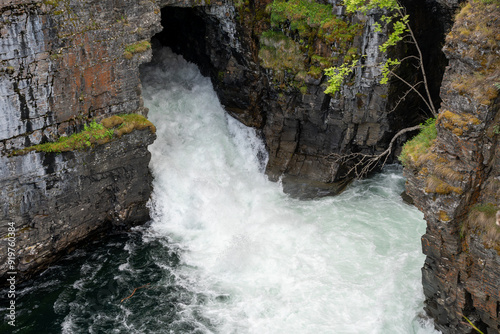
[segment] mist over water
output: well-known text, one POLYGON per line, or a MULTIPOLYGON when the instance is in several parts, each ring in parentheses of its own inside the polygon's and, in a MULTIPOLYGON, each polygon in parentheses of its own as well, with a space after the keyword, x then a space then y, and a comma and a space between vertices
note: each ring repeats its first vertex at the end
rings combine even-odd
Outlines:
POLYGON ((125 235, 119 235, 103 244, 93 244, 74 253, 20 289, 16 333, 149 333, 288 334, 424 334, 437 333, 422 314, 423 300, 420 269, 424 262, 419 239, 426 229, 422 214, 415 208, 403 203, 400 197, 405 181, 398 167, 392 166, 373 178, 354 183, 339 196, 301 202, 282 193, 281 184, 269 182, 263 172, 266 161, 265 148, 254 130, 245 127, 227 115, 220 104, 208 78, 202 77, 195 65, 188 63, 167 49, 157 51, 153 63, 142 67, 142 79, 146 106, 150 109, 149 117, 157 127, 158 138, 150 148, 152 154, 151 167, 154 178, 154 191, 150 206, 153 221, 125 235))
POLYGON ((340 196, 309 201, 299 201, 284 195, 279 184, 269 182, 263 172, 265 150, 254 130, 245 127, 227 115, 221 107, 208 78, 202 77, 196 67, 165 49, 155 55, 156 63, 143 70, 145 96, 150 112, 149 117, 158 127, 158 139, 151 147, 155 189, 151 205, 153 220, 150 233, 159 238, 165 237, 182 249, 181 264, 175 273, 189 279, 192 288, 208 296, 204 303, 186 306, 186 318, 198 313, 209 319, 216 333, 433 333, 432 326, 422 327, 419 321, 423 298, 420 269, 424 261, 420 246, 420 236, 425 232, 425 223, 420 212, 402 202, 399 196, 405 182, 396 166, 373 179, 358 182, 340 196))

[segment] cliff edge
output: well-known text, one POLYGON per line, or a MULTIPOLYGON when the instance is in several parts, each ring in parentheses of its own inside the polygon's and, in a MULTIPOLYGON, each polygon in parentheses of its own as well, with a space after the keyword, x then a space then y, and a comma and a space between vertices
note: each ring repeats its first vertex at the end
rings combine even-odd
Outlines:
POLYGON ((150 157, 147 147, 155 138, 154 127, 136 125, 148 111, 143 107, 138 65, 151 59, 150 37, 161 29, 159 22, 159 8, 155 1, 120 0, 116 1, 85 0, 3 0, 0 5, 0 149, 0 237, 4 251, 0 252, 0 275, 10 272, 17 272, 17 281, 29 278, 80 243, 114 229, 121 229, 149 220, 149 214, 145 204, 150 198, 152 178, 148 169, 150 157), (136 113, 138 118, 116 128, 109 124, 109 129, 98 123, 115 115, 130 115, 136 113))
POLYGON ((500 152, 499 143, 500 131, 499 96, 500 68, 499 46, 500 32, 500 6, 497 1, 472 0, 465 4, 457 16, 452 29, 447 36, 444 51, 449 61, 444 77, 441 89, 442 104, 435 125, 437 135, 435 139, 430 138, 430 146, 419 151, 416 147, 409 151, 404 172, 407 178, 407 190, 419 209, 424 212, 428 230, 422 238, 423 251, 427 257, 422 271, 427 313, 435 320, 436 327, 444 333, 472 333, 476 331, 468 324, 467 319, 485 333, 498 333, 500 329, 500 224, 496 216, 500 206, 500 152))

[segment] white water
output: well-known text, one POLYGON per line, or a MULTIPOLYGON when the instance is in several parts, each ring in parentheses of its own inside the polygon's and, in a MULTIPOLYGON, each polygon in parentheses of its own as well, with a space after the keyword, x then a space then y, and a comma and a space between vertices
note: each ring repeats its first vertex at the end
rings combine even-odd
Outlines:
POLYGON ((191 291, 205 295, 203 302, 195 301, 179 306, 182 320, 197 324, 200 333, 337 333, 391 333, 436 333, 429 322, 421 319, 423 300, 420 269, 424 261, 420 246, 420 236, 425 232, 425 224, 418 210, 403 203, 399 196, 405 181, 395 168, 370 180, 358 182, 340 196, 310 201, 297 201, 283 194, 279 184, 269 182, 262 172, 263 164, 255 157, 265 149, 253 130, 246 128, 225 114, 208 79, 201 76, 196 67, 165 49, 155 56, 163 62, 143 68, 145 102, 150 111, 149 118, 156 124, 158 139, 150 148, 152 155, 151 167, 154 175, 154 195, 151 204, 154 221, 147 238, 166 238, 182 250, 181 265, 176 270, 177 280, 191 291))

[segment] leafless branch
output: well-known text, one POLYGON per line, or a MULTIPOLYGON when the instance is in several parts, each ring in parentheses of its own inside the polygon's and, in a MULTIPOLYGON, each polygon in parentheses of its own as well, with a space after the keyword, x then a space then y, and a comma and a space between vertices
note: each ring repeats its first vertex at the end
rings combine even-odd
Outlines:
POLYGON ((415 126, 406 128, 401 130, 393 136, 386 150, 379 154, 373 154, 373 155, 362 153, 339 154, 335 153, 330 154, 325 158, 332 158, 335 164, 344 164, 349 161, 354 162, 354 165, 349 169, 344 177, 352 175, 357 179, 364 177, 378 166, 383 167, 392 152, 393 146, 397 138, 405 133, 417 130, 421 128, 420 124, 415 126))
MULTIPOLYGON (((400 103, 404 101, 409 93, 413 91, 412 89, 408 89, 404 94, 403 96, 399 98, 395 105, 389 112, 390 113, 394 112, 400 104, 400 103)), ((423 81, 420 81, 413 85, 413 89, 415 89, 418 85, 423 83, 423 81)))
POLYGON ((150 283, 147 283, 147 284, 134 289, 132 293, 132 294, 127 297, 124 298, 120 301, 121 303, 126 300, 132 297, 138 289, 144 288, 150 285, 150 283))
MULTIPOLYGON (((437 115, 429 94, 429 101, 411 84, 400 76, 395 73, 396 72, 391 71, 391 74, 401 81, 409 87, 411 91, 413 91, 419 96, 429 109, 432 113, 435 118, 437 115)), ((424 78, 423 82, 426 89, 427 90, 427 82, 424 78)))
MULTIPOLYGON (((432 101, 431 95, 429 90, 425 68, 423 62, 423 55, 415 36, 411 26, 407 24, 408 31, 414 43, 418 53, 418 57, 421 71, 424 83, 424 87, 426 92, 427 99, 420 94, 419 95, 424 101, 435 117, 437 116, 437 112, 432 101)), ((399 13, 403 18, 406 14, 406 10, 400 5, 399 13)))

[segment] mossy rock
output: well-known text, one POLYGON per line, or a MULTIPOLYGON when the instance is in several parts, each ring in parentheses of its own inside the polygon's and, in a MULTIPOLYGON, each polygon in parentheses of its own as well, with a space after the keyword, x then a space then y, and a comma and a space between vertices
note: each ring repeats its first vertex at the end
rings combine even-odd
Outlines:
POLYGON ((69 136, 60 137, 58 141, 31 146, 20 150, 16 150, 11 153, 11 156, 21 155, 26 154, 32 151, 39 152, 58 153, 77 150, 83 150, 91 148, 97 145, 102 145, 131 132, 135 130, 140 130, 149 129, 150 133, 155 133, 156 129, 154 125, 142 115, 134 114, 125 114, 127 115, 114 116, 104 119, 99 123, 93 121, 85 125, 84 130, 69 136))
POLYGON ((124 120, 123 118, 115 115, 108 118, 102 120, 101 123, 105 128, 110 129, 120 125, 123 124, 124 120))

